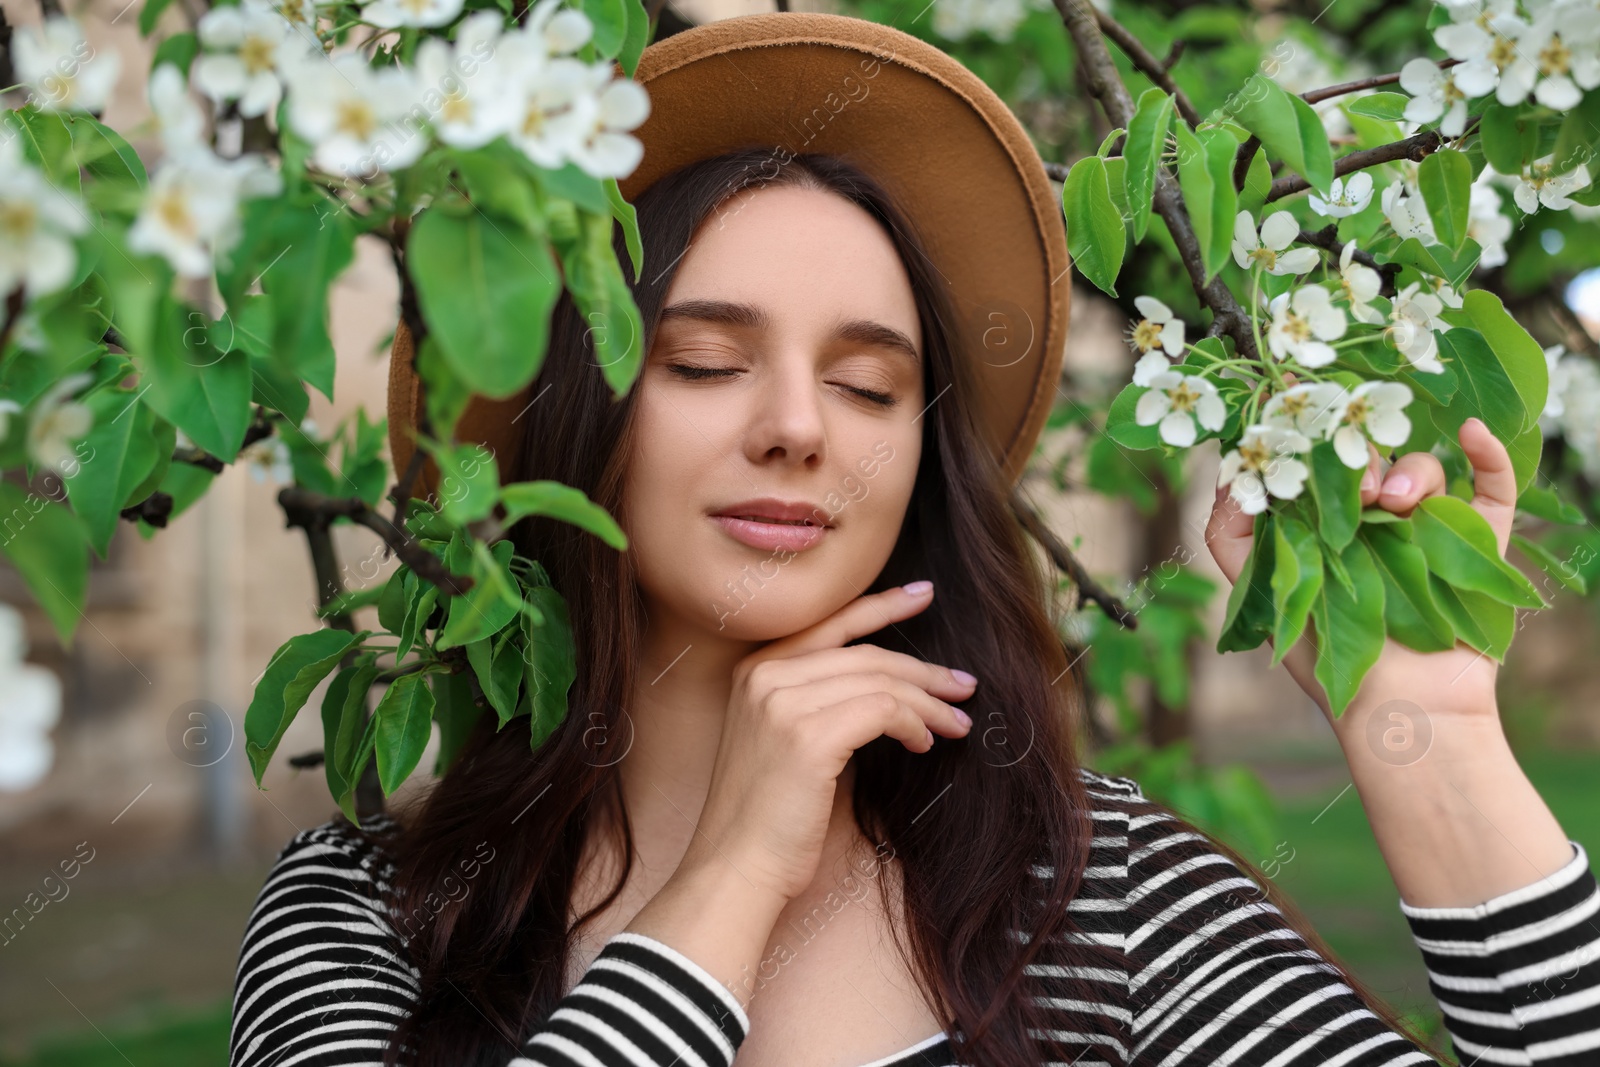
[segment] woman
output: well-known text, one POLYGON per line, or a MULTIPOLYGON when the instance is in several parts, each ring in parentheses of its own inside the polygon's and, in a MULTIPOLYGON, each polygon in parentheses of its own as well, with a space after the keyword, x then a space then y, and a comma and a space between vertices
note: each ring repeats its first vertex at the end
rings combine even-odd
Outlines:
MULTIPOLYGON (((543 563, 570 606, 580 660, 565 722, 531 755, 526 718, 483 729, 416 809, 358 831, 339 820, 296 836, 267 878, 241 946, 231 1056, 235 1067, 302 1064, 669 1064, 815 1067, 1075 1064, 1399 1064, 1432 1062, 1391 1013, 1360 986, 1247 862, 1141 794, 1136 782, 1079 768, 1073 744, 1076 687, 1050 617, 1049 588, 1007 510, 1008 460, 996 460, 979 406, 979 358, 956 332, 952 292, 911 217, 867 172, 830 154, 774 158, 759 149, 705 154, 659 178, 634 200, 651 267, 633 287, 649 344, 630 395, 614 404, 573 306, 563 297, 509 480, 561 479, 611 510, 631 538, 621 555, 559 523, 531 519, 515 532, 518 551, 543 563)), ((1334 724, 1460 1052, 1483 1063, 1582 1064, 1600 1053, 1598 890, 1582 848, 1569 841, 1510 756, 1495 713, 1492 663, 1461 651, 1422 657, 1391 644, 1349 712, 1334 724), (1424 704, 1436 727, 1429 757, 1403 769, 1381 762, 1364 743, 1366 718, 1393 699, 1424 704)), ((1462 431, 1483 511, 1505 542, 1514 501, 1506 449, 1475 422, 1462 431)), ((1407 455, 1363 490, 1365 502, 1404 514, 1444 483, 1436 460, 1407 455)), ((1250 520, 1218 504, 1207 541, 1231 580, 1248 549, 1250 520)), ((1319 704, 1323 696, 1299 649, 1288 668, 1319 704)), ((1038 425, 1018 431, 1024 457, 1038 425)))

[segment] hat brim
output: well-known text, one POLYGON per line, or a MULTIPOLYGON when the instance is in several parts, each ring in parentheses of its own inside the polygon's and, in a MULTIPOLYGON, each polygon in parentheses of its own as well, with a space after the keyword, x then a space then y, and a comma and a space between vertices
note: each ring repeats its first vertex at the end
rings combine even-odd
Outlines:
MULTIPOLYGON (((812 151, 842 156, 873 176, 911 215, 935 268, 946 278, 957 309, 956 353, 972 360, 977 391, 974 415, 1010 483, 1019 477, 1053 404, 1070 314, 1069 262, 1062 209, 1030 137, 1003 101, 975 74, 935 46, 889 26, 848 16, 818 13, 767 13, 717 20, 674 35, 645 48, 635 76, 651 93, 651 114, 634 133, 644 146, 642 162, 618 187, 631 202, 658 179, 698 159, 749 147, 771 148, 775 160, 812 151)), ((404 470, 413 449, 410 433, 422 409, 404 323, 398 325, 391 358, 389 427, 395 470, 404 470)), ((522 394, 505 400, 474 398, 458 425, 457 437, 487 443, 500 458, 513 449, 512 421, 528 401, 522 394)), ((423 475, 424 492, 436 486, 430 460, 423 475)))

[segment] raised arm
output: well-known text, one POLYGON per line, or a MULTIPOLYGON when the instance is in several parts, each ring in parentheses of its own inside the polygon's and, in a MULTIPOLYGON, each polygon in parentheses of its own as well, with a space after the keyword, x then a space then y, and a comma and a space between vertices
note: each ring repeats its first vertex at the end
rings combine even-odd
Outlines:
MULTIPOLYGON (((1310 1067, 1332 1061, 1389 1066, 1435 1062, 1368 1008, 1332 963, 1311 946, 1261 888, 1202 834, 1163 808, 1144 799, 1131 779, 1121 779, 1136 795, 1120 806, 1128 815, 1129 856, 1127 954, 1133 1020, 1129 1064, 1273 1063, 1274 1067, 1310 1067), (1164 1059, 1174 1048, 1183 1048, 1182 1059, 1164 1059)), ((1463 1062, 1571 1066, 1595 1063, 1600 1040, 1600 891, 1581 846, 1569 842, 1569 862, 1556 873, 1469 908, 1422 908, 1400 901, 1430 974, 1430 982, 1463 1062)))

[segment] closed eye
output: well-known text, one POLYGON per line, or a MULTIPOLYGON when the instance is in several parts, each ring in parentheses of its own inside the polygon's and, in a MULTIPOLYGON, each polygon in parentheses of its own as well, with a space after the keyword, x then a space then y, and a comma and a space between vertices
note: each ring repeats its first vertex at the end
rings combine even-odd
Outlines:
MULTIPOLYGON (((712 368, 674 363, 666 365, 667 369, 688 380, 702 380, 740 373, 736 368, 712 368)), ((898 399, 891 394, 853 386, 843 385, 846 390, 885 408, 891 407, 898 403, 898 399)))

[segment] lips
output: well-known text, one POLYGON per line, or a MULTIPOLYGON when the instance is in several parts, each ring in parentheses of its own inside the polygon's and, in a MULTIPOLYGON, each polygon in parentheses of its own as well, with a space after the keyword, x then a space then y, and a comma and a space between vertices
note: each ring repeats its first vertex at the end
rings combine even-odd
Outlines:
POLYGON ((820 506, 803 501, 786 501, 775 498, 763 498, 737 503, 711 513, 711 518, 734 539, 748 546, 768 550, 801 551, 820 543, 827 531, 832 528, 820 506))

